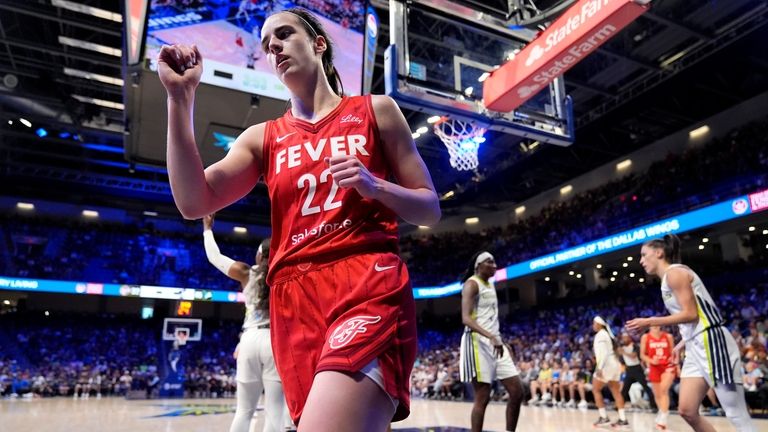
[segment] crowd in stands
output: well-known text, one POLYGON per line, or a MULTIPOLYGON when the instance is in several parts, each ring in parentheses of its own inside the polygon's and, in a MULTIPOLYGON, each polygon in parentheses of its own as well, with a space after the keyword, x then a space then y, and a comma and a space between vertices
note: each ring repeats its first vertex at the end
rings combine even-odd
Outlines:
MULTIPOLYGON (((5 215, 0 217, 0 248, 8 251, 0 260, 0 275, 13 277, 128 284, 152 285, 231 290, 239 290, 239 284, 225 277, 207 262, 202 239, 202 223, 188 224, 190 228, 181 234, 159 231, 150 223, 142 226, 98 221, 77 221, 46 217, 5 215)), ((249 263, 254 263, 255 250, 261 239, 217 235, 223 253, 234 259, 249 263)))
MULTIPOLYGON (((171 343, 161 341, 159 336, 162 323, 155 320, 140 320, 135 317, 61 315, 54 312, 48 315, 37 312, 19 312, 0 315, 0 345, 4 347, 0 354, 0 395, 8 397, 33 397, 68 396, 81 398, 111 396, 156 397, 171 343)), ((205 323, 205 343, 189 343, 184 347, 186 377, 185 394, 189 397, 225 397, 235 395, 235 361, 232 356, 239 330, 237 323, 205 323)))
MULTIPOLYGON (((158 337, 161 324, 155 320, 140 320, 134 317, 59 315, 46 316, 38 312, 0 314, 0 343, 4 348, 0 355, 0 395, 8 397, 42 397, 54 396, 87 397, 146 395, 157 396, 157 385, 170 347, 158 337)), ((645 284, 636 284, 609 288, 581 298, 557 301, 528 310, 516 310, 502 320, 502 336, 512 350, 530 404, 570 407, 585 407, 592 403, 591 378, 594 366, 592 317, 599 314, 611 324, 617 334, 621 334, 623 323, 634 317, 665 314, 655 280, 645 284)), ((763 267, 717 277, 705 274, 704 278, 736 339, 742 354, 747 400, 753 408, 768 408, 768 324, 767 269, 763 267)), ((470 399, 471 387, 459 381, 459 342, 463 327, 458 313, 453 317, 420 321, 419 352, 412 374, 411 385, 413 397, 454 400, 470 399)), ((185 395, 189 397, 231 397, 235 390, 233 353, 239 330, 238 322, 205 322, 203 343, 188 343, 184 348, 186 374, 185 395)), ((631 398, 635 407, 647 407, 647 395, 631 398)), ((500 385, 493 394, 498 401, 506 397, 500 385)), ((678 340, 677 329, 668 329, 678 340)), ((637 343, 640 335, 633 335, 637 343)))
MULTIPOLYGON (((607 319, 617 335, 622 334, 625 321, 637 317, 666 315, 658 290, 658 280, 644 284, 632 284, 577 299, 570 299, 542 307, 510 313, 506 321, 502 321, 502 337, 512 349, 530 404, 575 407, 585 407, 593 401, 591 393, 591 376, 594 366, 592 319, 597 314, 607 319)), ((745 388, 748 404, 754 408, 768 409, 768 300, 766 296, 768 269, 761 265, 738 273, 704 277, 740 348, 744 365, 745 388), (742 281, 734 285, 733 280, 742 281)), ((472 388, 459 382, 459 344, 463 327, 457 315, 452 323, 432 323, 432 327, 444 330, 424 330, 420 332, 420 349, 412 377, 412 394, 417 397, 444 399, 463 399, 472 388)), ((647 408, 649 395, 644 399, 637 397, 633 400, 636 407, 647 408)), ((494 398, 502 399, 506 396, 503 387, 498 385, 494 398)), ((679 341, 678 329, 668 328, 669 332, 679 341)), ((636 344, 641 335, 632 335, 636 344)))
POLYGON ((459 232, 432 234, 419 234, 401 239, 401 247, 415 286, 429 286, 456 282, 473 252, 484 249, 496 251, 496 259, 503 267, 552 252, 561 250, 669 216, 768 187, 768 122, 749 124, 703 146, 692 148, 681 154, 669 154, 665 159, 652 164, 646 173, 632 174, 594 189, 579 193, 567 200, 552 202, 537 214, 503 227, 488 228, 479 233, 459 232))
MULTIPOLYGON (((84 316, 54 313, 48 316, 38 312, 13 312, 0 316, 0 395, 8 397, 63 396, 77 397, 128 396, 137 393, 155 396, 169 348, 159 337, 161 322, 121 316, 84 316)), ((530 404, 585 408, 592 402, 591 375, 594 366, 592 317, 599 314, 611 324, 616 334, 621 334, 623 323, 634 317, 666 314, 658 290, 658 280, 641 283, 625 281, 578 298, 557 299, 531 309, 512 311, 502 321, 502 336, 512 350, 530 404)), ((768 253, 760 252, 756 264, 738 263, 709 266, 692 263, 701 273, 739 346, 744 364, 746 398, 753 408, 768 408, 768 298, 764 294, 768 289, 768 253)), ((459 381, 459 342, 463 327, 458 313, 449 317, 421 317, 419 338, 419 353, 412 374, 412 392, 415 397, 455 400, 469 399, 471 387, 459 381)), ((185 394, 189 397, 230 397, 235 391, 233 352, 239 330, 239 322, 205 322, 203 343, 190 343, 185 346, 186 374, 185 394)), ((647 406, 647 395, 632 398, 635 406, 647 406)), ((506 397, 500 386, 493 395, 497 400, 506 397)), ((677 329, 666 329, 678 338, 677 329)), ((638 341, 640 335, 631 335, 638 341)))
MULTIPOLYGON (((498 264, 508 265, 593 240, 678 213, 766 187, 768 176, 768 123, 750 124, 730 133, 727 137, 654 163, 646 173, 630 175, 562 201, 554 201, 537 214, 503 227, 490 227, 478 233, 454 232, 408 236, 401 239, 401 250, 415 286, 429 286, 456 282, 471 254, 482 249, 494 251, 498 264)), ((0 258, 0 275, 15 277, 233 290, 239 290, 238 284, 220 274, 213 266, 207 265, 198 224, 189 223, 188 231, 180 233, 163 232, 148 224, 140 225, 80 220, 76 221, 15 214, 0 215, 0 251, 5 251, 0 258)), ((253 249, 261 239, 217 236, 222 252, 235 259, 249 263, 253 261, 253 249)))

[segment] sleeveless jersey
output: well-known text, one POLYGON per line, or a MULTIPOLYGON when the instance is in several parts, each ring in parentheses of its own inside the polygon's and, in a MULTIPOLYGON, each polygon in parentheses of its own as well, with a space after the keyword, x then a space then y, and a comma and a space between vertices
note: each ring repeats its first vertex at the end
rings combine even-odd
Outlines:
MULTIPOLYGON (((712 298, 698 275, 688 267, 678 264, 673 264, 669 268, 673 268, 678 267, 686 270, 693 278, 691 284, 696 302, 699 319, 694 323, 683 323, 678 325, 682 337, 686 342, 712 327, 723 325, 724 321, 712 298)), ((662 278, 661 289, 662 297, 666 308, 672 314, 680 312, 682 308, 673 293, 667 282, 666 272, 662 278)))
POLYGON ((661 332, 659 338, 655 338, 651 333, 646 333, 646 345, 645 350, 647 356, 656 361, 659 366, 663 366, 668 364, 672 354, 672 347, 667 337, 669 334, 665 332, 661 332))
POLYGON ((242 329, 245 330, 258 327, 258 326, 269 323, 269 312, 255 307, 259 300, 258 295, 258 278, 264 276, 259 276, 257 272, 257 266, 253 265, 249 270, 249 277, 247 285, 243 289, 246 311, 242 329))
POLYGON ((603 369, 608 362, 612 362, 615 360, 618 364, 618 358, 614 350, 613 340, 606 329, 600 329, 595 335, 593 342, 593 349, 596 361, 596 369, 603 369))
MULTIPOLYGON (((500 329, 498 315, 498 302, 495 288, 492 281, 485 282, 480 278, 473 275, 470 279, 475 281, 478 286, 478 294, 472 312, 472 316, 481 327, 490 333, 496 336, 500 336, 500 329)), ((466 331, 472 331, 467 327, 466 331)))
POLYGON ((362 198, 354 188, 341 188, 333 181, 326 158, 337 155, 355 155, 376 178, 386 179, 391 175, 379 134, 370 95, 344 98, 336 108, 315 124, 293 117, 290 108, 282 118, 267 122, 264 140, 264 175, 271 201, 272 237, 271 252, 272 260, 268 280, 271 285, 273 276, 280 267, 316 260, 330 260, 354 253, 377 252, 399 252, 396 214, 378 201, 362 198))

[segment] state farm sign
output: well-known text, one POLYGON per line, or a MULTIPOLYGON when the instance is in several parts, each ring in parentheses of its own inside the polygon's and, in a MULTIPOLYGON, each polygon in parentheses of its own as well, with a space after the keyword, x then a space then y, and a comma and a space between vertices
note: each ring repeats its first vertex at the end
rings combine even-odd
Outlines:
POLYGON ((529 44, 513 59, 492 73, 484 83, 484 104, 490 110, 506 112, 512 111, 598 47, 647 10, 648 0, 581 0, 570 8, 548 28, 529 44))

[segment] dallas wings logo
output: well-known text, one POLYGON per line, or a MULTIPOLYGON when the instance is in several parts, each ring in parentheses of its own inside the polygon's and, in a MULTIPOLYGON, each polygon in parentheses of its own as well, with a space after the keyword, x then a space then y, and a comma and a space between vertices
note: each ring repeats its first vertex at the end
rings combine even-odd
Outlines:
POLYGON ((366 325, 378 323, 382 318, 379 316, 357 316, 349 319, 337 327, 330 337, 328 342, 332 349, 338 349, 350 343, 358 333, 366 333, 367 329, 366 325))

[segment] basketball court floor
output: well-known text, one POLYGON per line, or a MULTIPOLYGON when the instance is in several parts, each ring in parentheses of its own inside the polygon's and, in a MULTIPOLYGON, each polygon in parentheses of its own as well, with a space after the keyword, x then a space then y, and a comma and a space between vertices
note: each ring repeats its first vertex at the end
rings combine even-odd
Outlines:
MULTIPOLYGON (((198 432, 227 431, 233 417, 235 399, 161 400, 126 400, 122 398, 110 398, 82 400, 74 400, 70 398, 54 398, 31 400, 0 400, 0 431, 27 432, 67 432, 72 431, 113 432, 198 432)), ((393 424, 393 430, 403 432, 459 432, 468 431, 471 404, 466 402, 455 402, 424 400, 413 400, 412 413, 407 420, 393 424)), ((596 420, 597 412, 593 410, 535 407, 523 407, 517 431, 554 432, 577 432, 594 430, 591 423, 596 420)), ((492 403, 486 411, 485 431, 504 431, 504 404, 492 403)), ((628 413, 628 419, 631 424, 630 432, 649 432, 654 430, 654 415, 649 413, 628 413)), ((727 432, 735 430, 724 417, 707 417, 718 432, 727 432)), ((671 415, 668 430, 674 432, 691 430, 678 415, 671 415)), ((262 432, 263 420, 260 410, 251 428, 251 432, 262 432)), ((768 431, 768 420, 761 419, 755 421, 757 431, 768 431)), ((609 414, 613 420, 616 416, 615 411, 609 414)))

